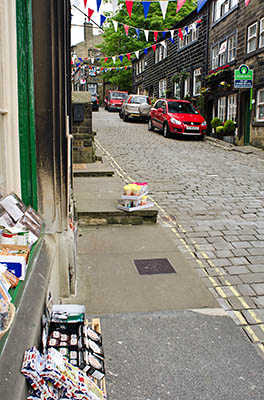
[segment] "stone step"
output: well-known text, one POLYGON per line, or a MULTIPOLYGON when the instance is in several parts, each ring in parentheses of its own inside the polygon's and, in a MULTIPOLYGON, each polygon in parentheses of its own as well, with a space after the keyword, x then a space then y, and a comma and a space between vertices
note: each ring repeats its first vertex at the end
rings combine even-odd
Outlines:
POLYGON ((94 177, 109 176, 113 176, 114 174, 114 169, 110 166, 109 165, 104 163, 100 160, 97 161, 93 163, 84 164, 86 163, 73 164, 73 176, 76 177, 94 177))

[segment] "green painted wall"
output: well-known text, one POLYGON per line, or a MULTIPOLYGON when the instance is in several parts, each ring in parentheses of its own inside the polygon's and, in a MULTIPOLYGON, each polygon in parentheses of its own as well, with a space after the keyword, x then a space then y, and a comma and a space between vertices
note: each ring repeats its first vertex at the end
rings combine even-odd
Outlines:
POLYGON ((23 202, 27 205, 32 205, 36 210, 38 205, 37 198, 37 178, 36 159, 35 136, 34 91, 33 66, 33 49, 32 26, 32 5, 31 0, 16 0, 16 7, 17 19, 16 23, 17 33, 17 51, 18 93, 19 125, 20 158, 21 176, 21 190, 23 202))

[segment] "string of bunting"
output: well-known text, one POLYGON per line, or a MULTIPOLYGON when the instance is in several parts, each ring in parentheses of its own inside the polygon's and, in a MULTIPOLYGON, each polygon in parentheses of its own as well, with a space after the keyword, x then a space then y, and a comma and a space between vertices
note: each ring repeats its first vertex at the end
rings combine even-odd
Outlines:
MULTIPOLYGON (((94 70, 92 71, 98 74, 102 72, 107 72, 115 70, 117 72, 124 70, 127 70, 132 68, 132 66, 131 65, 116 67, 98 67, 91 65, 87 65, 89 69, 94 70)), ((80 69, 82 65, 86 64, 85 61, 81 62, 76 64, 76 69, 72 71, 72 75, 78 71, 80 69)))

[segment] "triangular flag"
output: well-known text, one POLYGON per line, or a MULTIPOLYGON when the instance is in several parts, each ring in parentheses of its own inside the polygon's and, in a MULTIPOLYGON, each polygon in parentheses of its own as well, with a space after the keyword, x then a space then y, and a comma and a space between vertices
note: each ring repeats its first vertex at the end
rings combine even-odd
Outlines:
POLYGON ((91 18, 94 12, 95 11, 90 8, 88 8, 88 20, 90 21, 91 18))
POLYGON ((199 13, 199 12, 204 5, 207 1, 208 0, 198 0, 197 9, 197 13, 199 13))
POLYGON ((128 36, 129 26, 125 24, 124 23, 124 28, 127 36, 128 36))
POLYGON ((118 2, 118 0, 112 0, 112 3, 113 13, 115 13, 118 2))
POLYGON ((187 0, 178 0, 177 3, 177 7, 176 12, 180 12, 179 11, 186 1, 187 0))
POLYGON ((109 57, 105 57, 104 60, 104 62, 107 62, 108 58, 109 57))
POLYGON ((163 41, 161 41, 160 43, 165 49, 166 45, 165 40, 163 41))
POLYGON ((79 59, 82 63, 83 59, 79 57, 78 59, 79 59))
POLYGON ((144 52, 147 56, 148 50, 148 48, 145 48, 144 51, 144 52))
POLYGON ((174 45, 175 43, 175 42, 173 38, 171 36, 170 40, 174 45))
POLYGON ((158 45, 155 44, 153 45, 152 46, 153 50, 156 51, 156 46, 158 45))
POLYGON ((183 40, 183 35, 182 30, 180 27, 178 30, 178 35, 181 40, 183 40))
POLYGON ((196 31, 196 22, 193 22, 191 26, 192 30, 195 31, 196 31))
POLYGON ((100 26, 102 26, 106 19, 107 18, 103 15, 100 15, 100 26))
POLYGON ((119 58, 122 63, 123 61, 123 55, 120 55, 119 58))
POLYGON ((112 20, 115 32, 117 32, 118 25, 118 21, 112 20))
POLYGON ((140 38, 140 30, 137 28, 135 28, 138 38, 140 38))
POLYGON ((250 1, 251 0, 245 0, 245 7, 247 7, 250 1))
POLYGON ((124 70, 127 70, 127 66, 123 67, 126 69, 124 70))
POLYGON ((154 31, 154 39, 157 43, 158 32, 156 31, 154 31))
POLYGON ((86 8, 87 4, 87 0, 84 0, 84 8, 86 8))
POLYGON ((131 16, 133 4, 133 0, 126 0, 126 5, 127 11, 129 15, 130 18, 131 16))
POLYGON ((143 5, 145 20, 146 19, 148 14, 151 2, 149 1, 142 1, 142 5, 143 5))
POLYGON ((185 30, 187 36, 189 33, 189 27, 187 26, 184 28, 185 30))
POLYGON ((105 70, 103 69, 105 68, 101 67, 101 71, 105 70))
POLYGON ((196 23, 197 25, 201 23, 202 21, 202 19, 198 19, 200 20, 196 20, 196 23))
POLYGON ((103 0, 96 0, 97 4, 97 11, 98 13, 101 5, 101 1, 103 0))
POLYGON ((91 63, 94 64, 94 58, 91 58, 91 63))
POLYGON ((139 50, 135 51, 136 58, 138 59, 139 57, 139 50))
POLYGON ((161 9, 163 17, 164 20, 165 18, 168 5, 168 1, 165 1, 163 0, 159 2, 160 4, 161 9))
POLYGON ((129 61, 130 61, 130 57, 131 55, 132 54, 128 53, 126 55, 129 61))
POLYGON ((144 30, 145 38, 146 36, 146 41, 148 41, 149 33, 149 31, 148 30, 144 30))
POLYGON ((167 32, 163 31, 162 34, 164 40, 167 32))
POLYGON ((171 39, 175 38, 174 37, 174 30, 172 30, 170 31, 171 35, 171 39))
POLYGON ((116 61, 116 56, 113 56, 112 58, 114 65, 116 61))

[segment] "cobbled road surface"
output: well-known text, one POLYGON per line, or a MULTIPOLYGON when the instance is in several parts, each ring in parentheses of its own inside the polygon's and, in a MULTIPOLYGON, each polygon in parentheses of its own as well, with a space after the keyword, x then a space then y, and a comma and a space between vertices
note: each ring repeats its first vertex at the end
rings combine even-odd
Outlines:
POLYGON ((151 195, 163 211, 159 212, 161 224, 175 227, 178 233, 180 250, 193 261, 194 265, 205 284, 216 297, 219 303, 245 332, 250 340, 264 352, 264 190, 264 151, 256 150, 249 154, 238 151, 238 147, 230 151, 230 146, 220 146, 209 140, 201 141, 193 138, 167 139, 159 132, 148 132, 147 124, 136 121, 123 122, 117 113, 111 113, 102 109, 97 113, 93 113, 93 128, 97 133, 96 140, 113 158, 127 174, 135 180, 149 182, 151 195))

